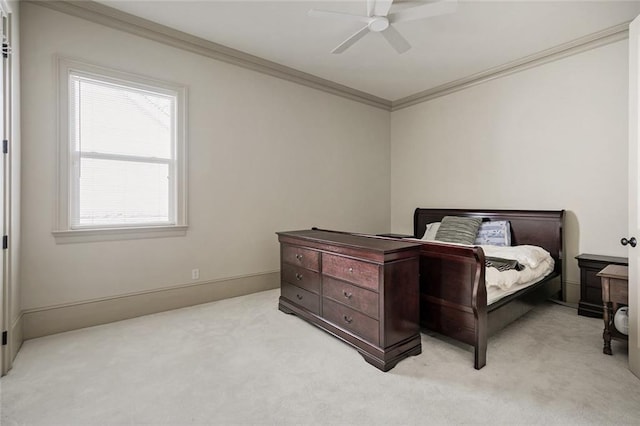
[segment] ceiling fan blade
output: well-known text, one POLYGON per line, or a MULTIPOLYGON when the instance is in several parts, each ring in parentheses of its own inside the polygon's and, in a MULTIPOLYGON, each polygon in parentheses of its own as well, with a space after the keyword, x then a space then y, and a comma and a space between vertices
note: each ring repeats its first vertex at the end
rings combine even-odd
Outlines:
POLYGON ((389 26, 386 30, 382 31, 382 34, 393 48, 400 54, 404 53, 412 47, 407 40, 392 26, 389 26))
POLYGON ((371 17, 373 14, 375 6, 376 0, 368 0, 366 1, 367 11, 367 16, 371 17))
POLYGON ((351 36, 334 49, 331 53, 338 54, 343 52, 354 44, 368 33, 369 31, 368 25, 367 25, 351 36))
POLYGON ((374 7, 374 13, 372 13, 376 16, 387 16, 391 7, 393 0, 375 0, 374 7))
POLYGON ((436 2, 427 4, 420 6, 400 10, 388 16, 389 21, 393 23, 415 20, 427 18, 455 12, 457 8, 457 0, 443 0, 436 2))
POLYGON ((353 22, 360 22, 369 23, 371 20, 371 18, 367 16, 355 15, 339 12, 320 10, 312 9, 307 12, 308 16, 312 17, 316 17, 325 18, 325 17, 339 19, 348 21, 353 22))

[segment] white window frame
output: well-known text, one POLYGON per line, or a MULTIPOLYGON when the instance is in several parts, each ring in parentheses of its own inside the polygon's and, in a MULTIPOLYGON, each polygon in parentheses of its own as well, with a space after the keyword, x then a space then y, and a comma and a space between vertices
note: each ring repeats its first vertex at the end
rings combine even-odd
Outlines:
POLYGON ((187 150, 186 127, 187 118, 186 103, 187 90, 184 86, 107 68, 61 57, 56 57, 58 76, 58 149, 56 227, 53 233, 57 243, 165 237, 186 235, 187 226, 187 182, 186 159, 187 150), (176 97, 175 111, 176 131, 173 150, 174 174, 173 184, 170 188, 169 205, 169 224, 120 225, 74 226, 72 217, 78 209, 78 181, 74 179, 75 155, 71 133, 71 98, 72 90, 70 79, 72 74, 114 84, 120 84, 126 87, 171 95, 176 97))

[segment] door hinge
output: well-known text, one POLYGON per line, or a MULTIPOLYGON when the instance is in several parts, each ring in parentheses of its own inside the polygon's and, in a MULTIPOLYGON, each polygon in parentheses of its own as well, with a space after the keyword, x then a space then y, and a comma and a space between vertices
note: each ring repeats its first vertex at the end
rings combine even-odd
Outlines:
POLYGON ((7 35, 2 35, 2 55, 5 59, 6 58, 12 53, 12 50, 8 40, 7 35))
POLYGON ((2 150, 3 148, 3 153, 6 154, 8 153, 9 144, 7 139, 4 139, 3 141, 3 145, 2 150))
POLYGON ((7 345, 8 341, 8 335, 7 331, 3 331, 2 334, 2 346, 3 346, 7 345))
POLYGON ((8 236, 6 235, 5 234, 2 238, 2 248, 4 249, 8 249, 8 236))

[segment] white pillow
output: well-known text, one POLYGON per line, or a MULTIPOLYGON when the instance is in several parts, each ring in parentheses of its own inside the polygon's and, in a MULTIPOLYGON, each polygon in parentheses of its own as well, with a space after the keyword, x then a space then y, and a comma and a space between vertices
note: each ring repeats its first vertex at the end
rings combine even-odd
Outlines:
POLYGON ((430 223, 426 225, 426 229, 424 234, 421 240, 428 241, 435 241, 435 237, 438 230, 440 226, 440 222, 433 222, 435 223, 430 223))

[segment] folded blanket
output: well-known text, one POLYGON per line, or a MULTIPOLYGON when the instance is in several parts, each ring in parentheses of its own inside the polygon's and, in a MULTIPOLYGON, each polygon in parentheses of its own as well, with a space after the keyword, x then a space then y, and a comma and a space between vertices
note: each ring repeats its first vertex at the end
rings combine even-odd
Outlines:
POLYGON ((520 264, 524 265, 531 268, 536 268, 539 263, 543 262, 550 257, 550 253, 540 247, 530 245, 508 246, 500 246, 480 245, 486 256, 518 260, 520 264))
POLYGON ((500 271, 514 270, 521 271, 526 267, 520 264, 517 260, 513 259, 508 259, 496 257, 485 257, 485 267, 492 267, 500 271))
POLYGON ((527 282, 531 282, 543 277, 553 271, 554 265, 554 260, 547 251, 542 248, 528 245, 518 246, 503 246, 505 247, 481 245, 485 254, 485 258, 500 258, 514 260, 526 268, 521 270, 515 269, 500 270, 494 267, 486 268, 485 281, 487 287, 495 287, 503 290, 507 290, 514 286, 527 282))

